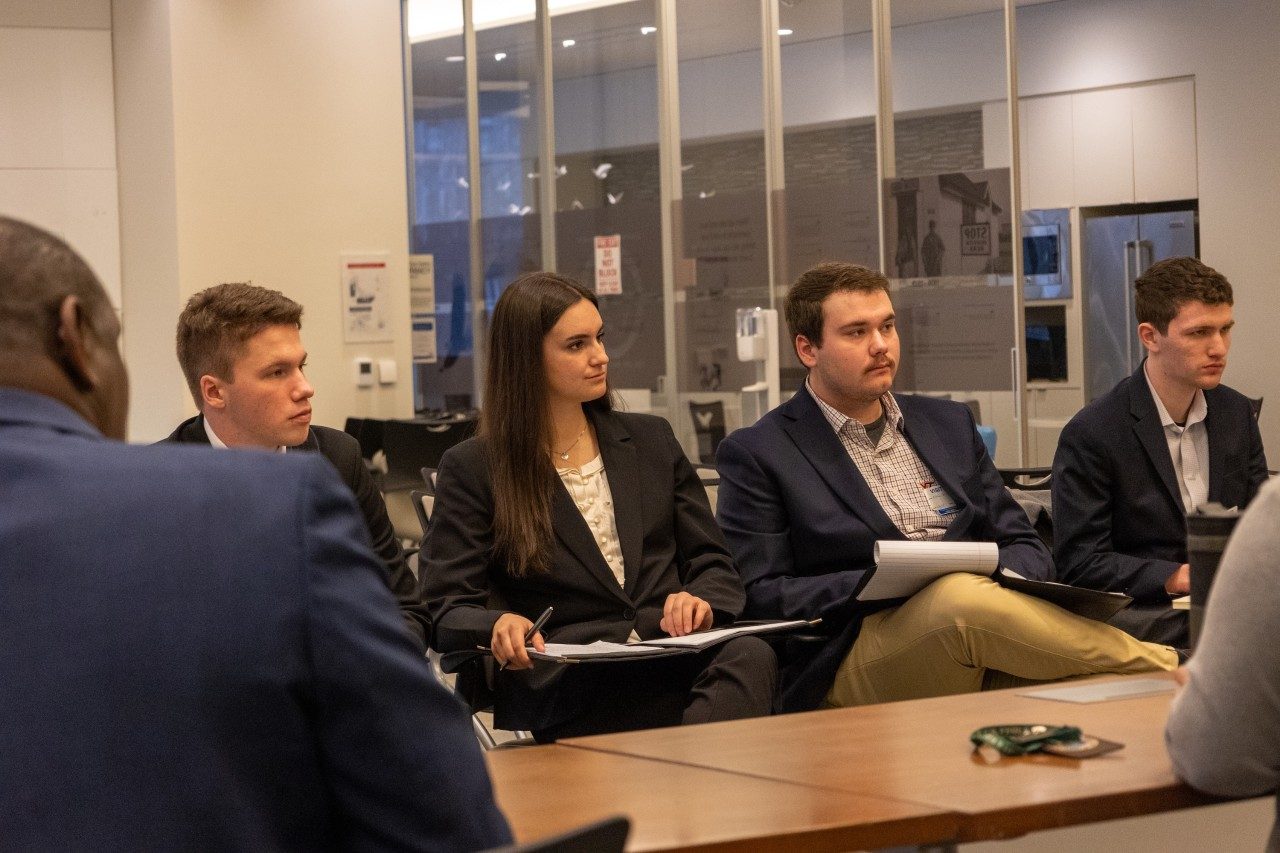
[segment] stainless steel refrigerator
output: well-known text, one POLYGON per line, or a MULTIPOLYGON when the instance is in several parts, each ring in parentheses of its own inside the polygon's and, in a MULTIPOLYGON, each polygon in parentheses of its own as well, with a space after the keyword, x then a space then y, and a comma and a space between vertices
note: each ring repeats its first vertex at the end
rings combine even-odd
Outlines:
POLYGON ((1166 206, 1136 206, 1082 210, 1082 285, 1083 299, 1085 398, 1090 401, 1104 394, 1136 369, 1143 356, 1134 315, 1134 281, 1155 262, 1166 258, 1197 255, 1197 214, 1194 208, 1171 210, 1166 206))

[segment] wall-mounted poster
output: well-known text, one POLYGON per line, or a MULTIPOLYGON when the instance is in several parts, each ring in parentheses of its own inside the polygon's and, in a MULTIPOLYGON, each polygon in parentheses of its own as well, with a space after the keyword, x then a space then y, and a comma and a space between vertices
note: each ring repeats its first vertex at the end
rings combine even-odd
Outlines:
POLYGON ((1011 219, 1009 169, 1003 168, 949 173, 886 180, 883 185, 886 212, 887 276, 896 279, 909 279, 963 276, 1010 275, 1012 271, 1011 219))
POLYGON ((388 320, 389 280, 389 255, 384 253, 350 254, 345 253, 340 256, 342 289, 344 341, 348 343, 391 341, 392 337, 388 320))
POLYGON ((434 254, 411 254, 409 260, 410 283, 411 339, 412 359, 415 364, 436 363, 437 357, 435 279, 434 254))

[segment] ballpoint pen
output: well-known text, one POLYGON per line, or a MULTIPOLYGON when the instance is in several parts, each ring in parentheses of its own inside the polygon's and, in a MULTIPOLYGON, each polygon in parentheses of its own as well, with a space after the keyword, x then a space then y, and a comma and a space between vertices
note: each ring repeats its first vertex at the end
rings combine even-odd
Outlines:
MULTIPOLYGON (((537 619, 526 633, 523 642, 526 646, 545 624, 553 612, 553 606, 548 606, 537 619)), ((500 671, 506 668, 507 662, 500 665, 500 671)))

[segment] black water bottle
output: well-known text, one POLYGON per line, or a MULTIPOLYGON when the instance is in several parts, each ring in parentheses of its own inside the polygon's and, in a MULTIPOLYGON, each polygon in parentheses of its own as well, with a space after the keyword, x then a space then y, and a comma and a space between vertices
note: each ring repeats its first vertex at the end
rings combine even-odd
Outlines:
POLYGON ((1227 542, 1240 516, 1236 508, 1226 508, 1215 502, 1206 504, 1187 516, 1188 544, 1188 560, 1190 567, 1190 614, 1189 627, 1191 648, 1195 647, 1200 632, 1214 577, 1227 542))

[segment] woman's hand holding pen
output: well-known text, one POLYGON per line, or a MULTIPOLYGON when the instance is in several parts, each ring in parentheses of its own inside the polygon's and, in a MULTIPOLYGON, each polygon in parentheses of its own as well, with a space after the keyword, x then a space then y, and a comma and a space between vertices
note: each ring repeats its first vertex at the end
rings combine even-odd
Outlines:
POLYGON ((674 638, 712 627, 713 615, 712 609, 708 602, 683 591, 668 596, 664 604, 663 615, 659 627, 674 638))
MULTIPOLYGON (((502 668, 516 670, 531 668, 533 664, 526 649, 526 637, 535 624, 517 613, 504 613, 494 625, 490 642, 491 652, 502 668)), ((544 639, 539 631, 534 631, 528 642, 537 651, 545 651, 544 639)))

